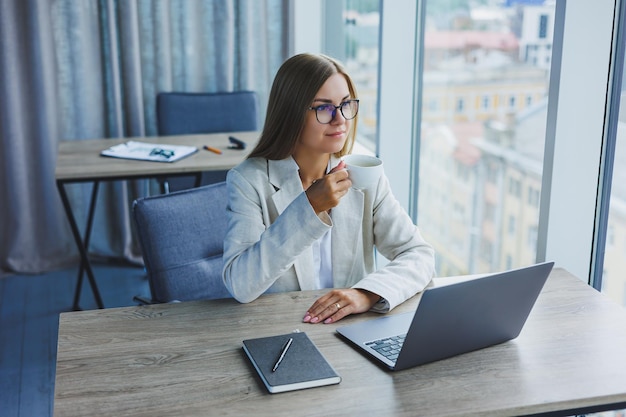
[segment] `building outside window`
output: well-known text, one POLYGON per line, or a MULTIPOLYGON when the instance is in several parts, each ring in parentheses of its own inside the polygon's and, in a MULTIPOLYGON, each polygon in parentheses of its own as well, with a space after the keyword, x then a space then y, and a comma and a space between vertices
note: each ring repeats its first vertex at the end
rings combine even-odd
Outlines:
MULTIPOLYGON (((494 271, 531 263, 536 255, 529 250, 536 247, 538 215, 541 185, 555 10, 555 1, 469 2, 445 3, 427 0, 424 42, 421 101, 427 104, 421 107, 419 141, 421 147, 418 222, 424 233, 437 249, 439 275, 449 275, 494 271), (479 253, 484 244, 486 231, 480 221, 488 210, 502 223, 514 218, 519 235, 517 239, 509 239, 510 224, 495 225, 490 232, 489 241, 495 252, 507 253, 501 257, 479 253), (449 166, 454 166, 464 175, 451 175, 449 166), (474 262, 475 259, 491 259, 490 263, 474 262), (455 219, 453 227, 445 221, 451 218, 455 219), (526 190, 528 195, 522 196, 521 190, 526 190)), ((362 104, 359 142, 371 151, 375 150, 377 124, 380 5, 378 1, 343 0, 342 5, 344 50, 340 58, 345 62, 357 85, 362 104)), ((626 166, 626 150, 624 146, 626 111, 621 110, 620 115, 609 219, 614 244, 607 245, 603 268, 610 279, 603 279, 602 289, 619 303, 626 305, 626 279, 618 272, 626 269, 626 213, 626 175, 616 168, 626 166)))
MULTIPOLYGON (((535 189, 540 192, 549 84, 549 66, 544 58, 550 54, 554 23, 554 2, 481 2, 460 1, 452 4, 428 0, 426 4, 426 23, 424 37, 421 101, 426 104, 421 109, 419 178, 418 223, 426 237, 435 247, 438 255, 437 266, 440 275, 488 272, 524 265, 534 261, 535 254, 529 252, 528 236, 509 239, 509 218, 515 218, 517 231, 537 229, 538 207, 521 203, 521 190, 535 189), (449 167, 456 167, 464 173, 463 177, 451 175, 449 167), (427 190, 438 190, 439 198, 427 198, 427 190), (447 219, 460 219, 452 228, 447 219), (458 217, 462 206, 464 217, 458 217)), ((372 106, 360 112, 360 141, 372 150, 377 126, 376 116, 379 14, 379 1, 344 0, 343 16, 345 40, 344 60, 356 83, 362 104, 372 106)))
MULTIPOLYGON (((430 228, 431 219, 449 211, 449 207, 435 206, 419 195, 418 222, 428 240, 435 245, 438 256, 438 271, 442 276, 497 271, 534 262, 536 242, 529 246, 527 239, 537 239, 536 233, 526 236, 510 236, 512 218, 518 231, 537 230, 538 209, 523 203, 521 191, 531 188, 540 189, 549 84, 549 67, 537 64, 540 50, 545 51, 551 40, 555 5, 518 2, 485 2, 481 5, 473 2, 456 2, 454 6, 431 0, 426 2, 426 18, 422 99, 426 100, 433 96, 451 97, 458 101, 460 95, 477 97, 476 108, 467 110, 461 118, 453 111, 435 120, 425 110, 421 115, 421 154, 435 146, 443 153, 439 156, 465 165, 470 172, 471 186, 460 191, 468 194, 455 196, 454 200, 465 201, 469 212, 468 223, 460 226, 467 242, 464 253, 450 253, 451 246, 445 237, 430 228), (441 138, 443 130, 452 143, 445 149, 437 145, 441 138), (492 98, 509 97, 508 101, 498 102, 492 98), (515 97, 526 97, 521 102, 515 97)), ((420 185, 437 180, 428 161, 422 160, 420 164, 420 185)))

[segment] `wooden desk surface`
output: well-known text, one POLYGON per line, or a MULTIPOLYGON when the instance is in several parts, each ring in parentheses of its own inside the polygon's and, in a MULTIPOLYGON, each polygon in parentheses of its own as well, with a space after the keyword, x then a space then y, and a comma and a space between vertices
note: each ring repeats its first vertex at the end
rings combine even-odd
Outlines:
MULTIPOLYGON (((250 304, 239 304, 231 299, 65 313, 60 316, 55 395, 55 416, 169 415, 200 416, 212 415, 257 416, 307 415, 504 416, 547 412, 626 402, 626 310, 562 269, 554 269, 520 337, 510 342, 445 360, 399 372, 386 371, 360 354, 336 335, 335 327, 379 316, 374 313, 352 316, 335 324, 302 324, 301 319, 304 311, 322 291, 297 292, 264 296, 250 304), (339 385, 271 395, 267 393, 242 351, 242 339, 289 332, 295 329, 305 330, 343 378, 339 385)), ((416 296, 391 313, 413 310, 418 301, 416 296)))
POLYGON ((229 169, 241 162, 253 148, 259 137, 259 132, 235 132, 229 133, 131 138, 82 140, 74 141, 62 141, 59 145, 55 177, 57 181, 72 182, 121 178, 126 179, 199 172, 204 171, 229 169), (151 143, 186 145, 195 146, 199 148, 198 152, 186 158, 172 163, 132 160, 100 156, 100 151, 129 140, 151 143), (229 136, 233 136, 246 142, 247 146, 245 150, 239 150, 229 149, 229 136), (221 155, 201 149, 205 145, 213 146, 223 151, 221 155))

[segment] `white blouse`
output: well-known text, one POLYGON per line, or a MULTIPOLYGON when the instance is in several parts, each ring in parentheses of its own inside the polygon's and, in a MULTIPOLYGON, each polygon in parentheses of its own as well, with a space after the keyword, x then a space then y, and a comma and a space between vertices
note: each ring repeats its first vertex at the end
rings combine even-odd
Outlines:
POLYGON ((329 230, 318 240, 312 244, 314 265, 320 266, 317 271, 317 289, 328 288, 332 288, 334 285, 332 276, 331 237, 331 229, 327 229, 329 230))

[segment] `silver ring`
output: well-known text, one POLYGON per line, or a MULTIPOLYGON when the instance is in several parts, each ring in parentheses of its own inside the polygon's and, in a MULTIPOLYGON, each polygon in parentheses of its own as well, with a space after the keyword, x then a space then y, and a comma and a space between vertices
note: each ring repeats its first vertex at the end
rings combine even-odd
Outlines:
POLYGON ((340 310, 341 308, 340 304, 338 303, 335 304, 335 305, 337 308, 337 310, 340 310))

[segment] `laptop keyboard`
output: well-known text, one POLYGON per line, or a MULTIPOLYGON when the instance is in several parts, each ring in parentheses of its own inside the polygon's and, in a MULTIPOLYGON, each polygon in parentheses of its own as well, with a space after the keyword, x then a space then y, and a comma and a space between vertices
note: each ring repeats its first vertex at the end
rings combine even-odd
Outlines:
POLYGON ((387 338, 380 339, 365 343, 365 344, 390 360, 395 362, 399 354, 405 339, 406 333, 401 335, 395 336, 387 338))

